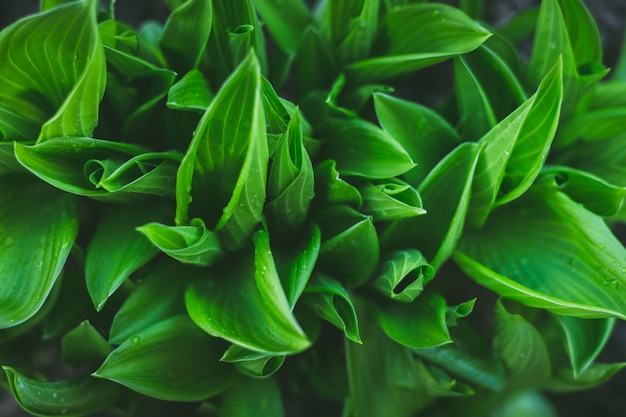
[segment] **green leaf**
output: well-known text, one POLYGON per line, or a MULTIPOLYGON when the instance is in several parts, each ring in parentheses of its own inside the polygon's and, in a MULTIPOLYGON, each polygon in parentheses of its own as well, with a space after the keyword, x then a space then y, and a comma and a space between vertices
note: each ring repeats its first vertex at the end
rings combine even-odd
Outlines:
POLYGON ((457 132, 439 115, 429 108, 419 104, 397 98, 386 94, 376 93, 374 99, 376 115, 381 126, 388 133, 403 147, 417 166, 402 175, 412 186, 417 186, 436 165, 442 159, 459 144, 460 140, 457 132))
POLYGON ((192 265, 203 266, 211 265, 222 257, 222 251, 220 243, 216 233, 208 230, 201 219, 196 218, 191 220, 189 226, 169 226, 153 222, 140 226, 136 230, 145 236, 154 245, 160 250, 169 256, 183 263, 192 265))
POLYGON ((497 124, 496 116, 489 99, 480 82, 477 75, 463 57, 457 57, 454 61, 455 89, 458 101, 459 113, 462 115, 460 121, 460 130, 463 136, 471 140, 475 140, 481 137, 493 127, 497 124), (463 116, 469 114, 473 115, 471 117, 463 116))
POLYGON ((299 113, 295 112, 289 123, 286 133, 279 139, 275 153, 267 184, 267 197, 268 201, 265 211, 270 224, 283 231, 289 231, 298 230, 306 219, 310 204, 314 194, 314 174, 311 160, 304 146, 303 141, 299 113))
POLYGON ((446 344, 432 348, 412 350, 415 354, 429 362, 437 365, 451 373, 474 385, 491 391, 498 392, 502 390, 504 385, 504 372, 500 362, 491 357, 486 357, 483 351, 480 356, 473 353, 460 341, 455 338, 452 344, 446 344))
POLYGON ((626 118, 626 106, 610 107, 589 110, 574 115, 559 127, 558 138, 558 143, 562 146, 575 144, 577 140, 592 141, 612 138, 624 133, 623 128, 626 118))
POLYGON ((556 370, 556 376, 546 383, 546 389, 558 392, 569 392, 578 390, 589 389, 605 382, 615 374, 626 366, 626 362, 621 362, 617 363, 607 364, 602 363, 598 364, 592 364, 577 377, 574 377, 571 368, 563 369, 556 370))
POLYGON ((446 323, 446 314, 447 308, 445 299, 441 296, 426 293, 410 303, 404 303, 388 302, 379 304, 376 309, 376 314, 379 324, 388 337, 405 346, 418 349, 431 348, 452 342, 446 323))
POLYGON ((93 375, 100 378, 105 378, 125 386, 139 393, 159 399, 171 401, 200 401, 215 395, 226 389, 232 379, 232 369, 218 361, 223 349, 222 343, 203 332, 185 315, 179 315, 158 323, 127 340, 110 354, 102 365, 93 375))
POLYGON ((331 323, 344 332, 347 338, 356 343, 362 343, 359 333, 358 322, 358 318, 354 306, 348 293, 341 283, 333 279, 317 273, 311 280, 307 286, 305 291, 304 300, 307 304, 318 316, 331 323))
POLYGON ((485 226, 480 231, 466 230, 454 256, 456 263, 473 279, 503 296, 533 307, 544 308, 552 312, 585 318, 604 317, 626 317, 626 251, 601 218, 588 211, 562 193, 552 187, 538 188, 517 202, 493 212, 485 226))
POLYGON ((376 279, 371 283, 381 292, 394 300, 405 302, 411 302, 422 293, 425 283, 432 279, 435 273, 434 268, 430 265, 419 251, 414 249, 406 249, 391 253, 381 265, 378 272, 376 279))
POLYGON ((61 344, 63 361, 67 363, 80 365, 86 362, 97 361, 101 361, 106 358, 113 348, 89 322, 88 320, 84 320, 80 325, 64 335, 61 344))
POLYGON ((35 315, 45 302, 62 270, 78 232, 78 214, 74 198, 39 182, 26 182, 12 177, 3 177, 2 193, 0 195, 0 283, 0 329, 13 327, 24 322, 35 315))
POLYGON ((381 232, 381 246, 386 250, 413 248, 418 248, 434 268, 438 268, 452 253, 463 228, 464 221, 468 206, 473 175, 481 146, 474 143, 464 143, 456 148, 437 165, 420 185, 418 190, 424 202, 424 208, 428 211, 427 215, 403 219, 392 223, 381 232))
POLYGON ((275 373, 282 365, 286 359, 286 355, 277 355, 270 353, 257 352, 249 350, 237 345, 231 345, 220 360, 224 362, 234 363, 240 371, 247 375, 258 378, 265 378, 275 373))
POLYGON ((554 315, 554 317, 559 324, 565 336, 567 352, 571 363, 574 377, 577 378, 590 367, 606 345, 613 331, 615 323, 615 318, 589 320, 591 319, 582 319, 570 316, 554 315))
POLYGON ((302 242, 295 242, 290 238, 288 242, 288 247, 282 247, 275 251, 275 259, 276 265, 289 305, 293 309, 308 283, 318 259, 321 242, 321 232, 319 227, 314 223, 309 229, 308 233, 302 235, 306 239, 302 242))
POLYGON ((4 176, 4 175, 22 172, 24 172, 23 168, 18 162, 15 156, 14 151, 14 144, 9 142, 0 142, 0 175, 4 176))
POLYGON ((459 9, 447 5, 434 3, 425 3, 395 8, 387 13, 386 22, 391 43, 390 50, 386 55, 367 59, 351 64, 348 68, 348 78, 353 78, 359 81, 380 80, 403 74, 409 73, 422 68, 445 60, 454 56, 472 51, 482 44, 491 35, 487 30, 475 23, 459 9))
POLYGON ((146 274, 144 280, 135 287, 116 313, 110 328, 109 342, 113 344, 121 344, 126 340, 152 326, 171 317, 185 313, 184 294, 187 285, 199 276, 199 270, 173 261, 157 262, 146 274))
POLYGON ((522 390, 507 396, 503 402, 497 405, 489 416, 492 417, 558 417, 553 406, 546 397, 535 391, 522 390))
POLYGON ((111 208, 101 220, 87 248, 85 260, 85 276, 88 290, 94 305, 98 311, 102 309, 108 299, 130 275, 158 254, 158 249, 142 236, 135 229, 151 217, 163 217, 159 212, 145 207, 136 206, 133 211, 123 210, 119 207, 111 208))
POLYGON ((260 69, 254 54, 250 54, 223 85, 200 121, 188 150, 177 173, 176 196, 176 225, 187 225, 190 210, 192 216, 202 218, 211 228, 215 227, 227 248, 232 249, 240 248, 247 242, 253 230, 260 221, 264 203, 267 167, 269 160, 263 110, 260 91, 260 69), (190 206, 192 197, 195 204, 190 206))
POLYGON ((235 261, 227 259, 210 270, 209 278, 193 283, 186 291, 185 302, 189 315, 198 326, 211 335, 223 338, 242 347, 255 351, 279 354, 295 353, 306 349, 310 343, 294 317, 277 273, 269 243, 268 233, 262 230, 256 234, 254 255, 248 252, 238 254, 235 261), (222 276, 227 279, 216 279, 222 276))
POLYGON ((510 384, 517 386, 535 386, 548 378, 551 373, 551 364, 547 348, 542 336, 537 329, 520 315, 509 313, 500 301, 495 306, 495 326, 494 349, 502 359, 511 377, 510 384))
POLYGON ((76 417, 91 414, 106 407, 118 398, 121 388, 116 384, 87 376, 65 381, 55 381, 51 382, 32 379, 21 374, 11 367, 3 366, 8 379, 11 391, 20 406, 29 413, 38 416, 63 416, 76 417))
POLYGON ((399 180, 389 180, 387 183, 383 182, 376 184, 368 182, 359 188, 360 193, 363 198, 363 205, 362 209, 363 213, 373 217, 374 222, 399 220, 405 218, 426 214, 426 210, 422 208, 422 201, 418 192, 411 186, 399 180))
POLYGON ((346 402, 347 415, 359 415, 371 417, 407 417, 415 415, 415 412, 430 404, 433 400, 424 389, 424 385, 430 382, 424 376, 424 370, 412 356, 408 348, 392 341, 382 333, 371 320, 362 320, 361 334, 364 344, 346 343, 346 352, 350 394, 346 402))
POLYGON ((260 417, 283 417, 285 414, 284 409, 282 404, 281 391, 277 383, 273 378, 263 379, 241 378, 234 386, 225 393, 223 403, 220 412, 220 417, 245 417, 253 415, 260 417))
POLYGON ((325 160, 314 168, 315 180, 315 198, 329 205, 337 205, 346 204, 356 209, 360 209, 362 205, 362 198, 359 191, 352 185, 340 177, 340 173, 336 168, 336 162, 333 160, 325 160))
POLYGON ((212 2, 208 0, 189 0, 172 11, 165 24, 160 42, 161 49, 168 62, 169 67, 180 73, 197 68, 208 41, 212 26, 212 2))
POLYGON ((322 242, 320 250, 319 267, 333 277, 337 278, 349 288, 358 286, 367 281, 374 271, 378 263, 379 255, 379 243, 377 233, 371 217, 365 216, 346 206, 337 206, 326 209, 321 215, 326 217, 319 222, 322 229, 322 236, 327 236, 322 242))
POLYGON ((280 0, 251 0, 260 15, 265 25, 275 41, 281 49, 291 55, 295 54, 302 39, 305 33, 304 29, 308 26, 310 20, 310 13, 305 3, 301 0, 288 0, 287 2, 280 0))
POLYGON ((473 181, 473 189, 468 217, 472 226, 479 227, 484 223, 496 202, 500 204, 516 198, 525 192, 536 178, 545 160, 557 126, 562 93, 560 79, 560 68, 558 64, 546 77, 535 94, 481 138, 479 143, 484 145, 479 156, 478 163, 473 181))
POLYGON ((53 9, 48 12, 32 15, 17 21, 0 32, 0 76, 3 86, 0 96, 0 108, 11 109, 11 117, 21 119, 19 134, 41 128, 38 141, 43 141, 60 136, 90 136, 98 120, 98 107, 104 91, 106 75, 104 53, 99 41, 96 20, 96 0, 86 0, 72 3, 53 9))
POLYGON ((623 206, 626 198, 626 187, 619 187, 608 183, 602 179, 590 173, 572 168, 561 166, 547 166, 542 170, 541 177, 541 181, 547 181, 569 196, 573 200, 582 204, 585 208, 602 217, 608 217, 616 215, 623 206))
POLYGON ((335 40, 337 55, 342 62, 348 63, 367 58, 374 41, 377 34, 380 4, 380 0, 357 0, 352 2, 340 1, 330 1, 330 14, 331 19, 336 15, 342 13, 334 13, 333 5, 335 9, 343 6, 347 3, 352 3, 352 6, 357 6, 358 15, 354 15, 349 11, 334 22, 330 22, 346 34, 335 40), (360 11, 358 11, 359 4, 362 5, 360 11))
POLYGON ((336 160, 338 172, 344 175, 353 175, 373 179, 381 179, 395 177, 408 171, 416 165, 404 148, 388 133, 374 125, 361 119, 331 119, 326 122, 321 135, 326 141, 322 151, 326 158, 336 160))
POLYGON ((181 156, 172 152, 154 153, 145 153, 142 148, 132 145, 109 141, 86 138, 56 138, 31 146, 15 143, 15 156, 22 165, 38 177, 61 190, 78 195, 117 201, 126 201, 132 199, 132 194, 154 194, 164 196, 173 195, 174 189, 172 179, 181 156))
POLYGON ((204 113, 209 106, 213 97, 208 85, 202 73, 198 70, 194 69, 187 73, 169 89, 167 99, 167 106, 172 109, 181 110, 198 111, 204 113))

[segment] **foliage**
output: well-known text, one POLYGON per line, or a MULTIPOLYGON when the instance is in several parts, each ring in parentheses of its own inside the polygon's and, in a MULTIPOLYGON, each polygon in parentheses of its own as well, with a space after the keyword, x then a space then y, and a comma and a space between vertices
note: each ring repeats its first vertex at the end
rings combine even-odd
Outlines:
POLYGON ((323 415, 364 416, 555 416, 543 392, 580 390, 602 383, 626 364, 597 362, 618 320, 626 320, 626 250, 611 228, 626 219, 626 78, 623 69, 607 82, 598 29, 581 0, 544 0, 536 13, 526 13, 497 29, 483 21, 481 1, 461 1, 458 6, 412 0, 319 0, 312 9, 302 0, 168 0, 171 13, 164 24, 150 21, 135 29, 115 19, 114 1, 107 10, 96 0, 43 0, 40 13, 20 19, 0 32, 0 359, 7 377, 0 382, 26 411, 38 416, 85 415, 109 406, 136 415, 153 399, 192 404, 196 412, 223 417, 305 415, 312 400, 323 415), (35 358, 45 352, 63 364, 54 374, 38 368, 35 358), (441 77, 450 87, 424 95, 420 90, 431 77, 441 77), (517 46, 534 32, 531 59, 521 59, 517 46))

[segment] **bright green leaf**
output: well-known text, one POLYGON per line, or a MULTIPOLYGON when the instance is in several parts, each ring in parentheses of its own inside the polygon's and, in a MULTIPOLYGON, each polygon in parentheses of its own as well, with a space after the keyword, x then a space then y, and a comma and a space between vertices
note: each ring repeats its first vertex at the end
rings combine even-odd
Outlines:
POLYGON ((62 351, 62 355, 64 362, 74 364, 81 364, 92 361, 100 361, 104 360, 113 348, 91 324, 87 320, 80 323, 80 325, 64 335, 61 345, 62 351))
POLYGON ((0 291, 0 329, 9 328, 24 322, 35 315, 45 302, 62 270, 78 232, 78 215, 75 200, 72 196, 58 191, 40 182, 30 182, 22 181, 17 178, 3 177, 2 193, 0 195, 0 280, 2 284, 0 291))
POLYGON ((209 106, 213 96, 203 75, 199 70, 194 69, 185 74, 182 78, 171 87, 168 92, 167 106, 173 109, 180 110, 201 111, 203 114, 209 106))
POLYGON ((196 218, 191 220, 189 226, 169 226, 153 222, 138 227, 137 231, 144 235, 153 244, 160 250, 169 256, 183 263, 192 265, 203 266, 208 266, 221 258, 222 254, 221 246, 218 238, 215 232, 209 231, 201 219, 196 218))
POLYGON ((268 233, 262 230, 256 234, 254 255, 248 252, 237 255, 236 262, 228 259, 212 268, 209 278, 192 284, 187 290, 185 296, 185 303, 190 316, 198 326, 211 335, 223 338, 242 347, 255 351, 282 354, 296 353, 305 349, 311 344, 294 317, 277 273, 269 243, 268 233))
POLYGON ((284 409, 282 404, 281 391, 276 381, 272 378, 262 380, 249 378, 242 378, 229 390, 224 394, 224 401, 220 413, 220 417, 247 417, 252 415, 260 417, 283 417, 285 414, 284 409))
POLYGON ((419 193, 411 186, 399 180, 390 180, 387 182, 382 182, 375 184, 369 182, 359 188, 359 192, 363 198, 363 213, 373 217, 374 222, 399 220, 404 218, 417 216, 426 214, 426 210, 422 208, 423 204, 419 193))
POLYGON ((434 268, 430 265, 419 251, 414 249, 407 249, 394 252, 389 255, 379 268, 377 276, 373 282, 373 285, 384 294, 397 301, 410 302, 422 293, 425 283, 434 277, 434 268))

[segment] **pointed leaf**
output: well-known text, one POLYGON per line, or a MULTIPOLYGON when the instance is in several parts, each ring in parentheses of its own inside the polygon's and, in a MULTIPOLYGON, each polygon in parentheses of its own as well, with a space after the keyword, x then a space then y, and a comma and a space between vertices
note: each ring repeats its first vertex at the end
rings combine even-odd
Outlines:
POLYGON ((211 265, 222 257, 222 249, 218 238, 216 234, 208 230, 201 219, 196 218, 191 220, 189 226, 169 226, 153 222, 141 226, 135 229, 149 239, 148 240, 160 250, 169 256, 183 263, 192 265, 203 266, 211 265))
POLYGON ((423 204, 419 193, 411 186, 399 180, 389 180, 389 182, 376 184, 368 183, 358 189, 363 198, 363 213, 373 217, 374 222, 399 220, 404 218, 417 216, 426 214, 426 210, 422 208, 423 204))
POLYGON ((435 273, 434 268, 430 265, 419 251, 414 249, 409 249, 393 252, 380 267, 377 278, 373 281, 373 285, 384 294, 397 301, 410 302, 422 293, 424 284, 433 278, 435 273))
POLYGON ((266 207, 266 213, 275 226, 283 230, 297 230, 306 219, 309 207, 314 195, 314 175, 311 160, 304 146, 303 141, 299 113, 295 112, 290 121, 285 134, 279 139, 269 175, 267 187, 267 194, 268 203, 266 207))
POLYGON ((248 252, 237 255, 237 262, 227 260, 213 267, 210 278, 192 284, 186 291, 185 302, 189 315, 198 326, 211 335, 223 338, 242 347, 255 351, 282 354, 294 353, 306 349, 310 344, 293 315, 276 270, 269 244, 269 238, 266 231, 260 231, 256 234, 254 255, 248 252))
POLYGON ((626 317, 626 250, 601 219, 553 188, 537 189, 519 202, 493 212, 485 227, 479 231, 467 230, 462 239, 454 256, 457 263, 470 277, 504 297, 513 299, 527 305, 547 309, 552 312, 580 317, 626 317))
POLYGON ((446 323, 446 303, 444 298, 439 295, 424 294, 410 303, 401 303, 389 302, 378 305, 376 309, 378 322, 385 333, 396 342, 412 348, 421 349, 435 347, 452 342, 446 323))
POLYGON ((391 223, 388 228, 383 230, 381 238, 381 246, 387 250, 395 249, 418 248, 430 262, 434 268, 438 268, 452 253, 463 228, 464 221, 468 206, 473 175, 481 146, 474 143, 464 143, 456 148, 437 165, 420 185, 418 190, 424 202, 424 208, 428 211, 427 215, 404 219, 391 223))
POLYGON ((336 161, 338 171, 344 175, 354 175, 374 179, 391 178, 402 174, 412 169, 415 165, 406 151, 395 139, 386 132, 372 124, 360 119, 343 120, 339 119, 330 119, 324 126, 322 137, 327 141, 322 151, 327 158, 336 161))
POLYGON ((104 360, 113 348, 91 324, 87 320, 80 323, 80 325, 64 335, 61 344, 63 361, 67 363, 80 365, 86 362, 95 361, 100 361, 104 360))
POLYGON ((134 288, 115 315, 109 331, 109 341, 113 344, 120 344, 131 337, 164 320, 185 313, 184 296, 185 289, 188 284, 198 277, 199 270, 194 268, 185 266, 173 261, 157 262, 146 274, 145 278, 134 288))
POLYGON ((163 217, 160 213, 144 208, 135 207, 136 211, 125 212, 121 215, 119 207, 108 211, 100 222, 87 248, 85 259, 85 276, 88 290, 94 305, 98 311, 102 309, 108 299, 130 275, 150 260, 158 253, 158 249, 142 236, 135 229, 150 218, 159 218, 163 217))
POLYGON ((23 182, 16 179, 3 183, 0 201, 0 329, 12 327, 24 322, 35 315, 45 302, 62 270, 78 232, 78 214, 74 198, 68 194, 62 193, 40 182, 23 182))
POLYGON ((601 319, 582 319, 570 316, 554 315, 564 333, 566 342, 566 346, 572 367, 574 377, 577 378, 590 367, 606 345, 613 331, 615 323, 615 318, 601 319))
POLYGON ((270 353, 257 352, 249 350, 237 345, 231 345, 220 360, 224 362, 234 363, 240 371, 253 377, 261 378, 265 378, 275 373, 282 365, 286 359, 286 355, 277 355, 270 353))
POLYGON ((232 249, 241 248, 248 240, 254 228, 260 220, 265 198, 265 186, 268 161, 268 152, 263 111, 260 94, 260 70, 258 62, 252 53, 246 59, 224 84, 205 113, 197 128, 189 148, 178 170, 176 192, 177 201, 176 220, 177 225, 187 225, 190 208, 193 215, 201 218, 212 228, 214 224, 223 238, 225 246, 232 249), (210 196, 202 190, 211 190, 210 196), (192 195, 195 204, 190 206, 192 195))
POLYGON ((483 43, 491 34, 485 29, 475 23, 466 15, 458 9, 444 4, 426 3, 396 8, 387 13, 386 20, 391 46, 386 56, 370 58, 350 65, 348 75, 361 81, 386 79, 394 76, 408 73, 445 60, 456 55, 472 51, 483 43))
POLYGON ((194 325, 186 315, 180 315, 161 322, 128 339, 110 354, 102 365, 93 375, 97 377, 111 380, 142 394, 169 401, 199 401, 218 394, 226 388, 232 379, 232 369, 218 360, 224 348, 219 340, 211 337, 194 325))
POLYGON ((458 134, 442 117, 429 108, 415 103, 377 92, 374 96, 374 103, 377 117, 381 127, 395 139, 406 151, 417 165, 402 176, 412 185, 417 186, 426 176, 460 141, 458 134))
POLYGON ((28 132, 34 127, 40 128, 39 141, 61 136, 90 136, 98 121, 98 107, 104 91, 106 73, 104 55, 98 36, 96 21, 96 2, 92 0, 71 3, 48 12, 32 15, 15 22, 0 33, 0 77, 3 87, 0 93, 0 108, 11 108, 15 116, 29 121, 28 132))
POLYGON ((346 204, 356 209, 360 209, 362 205, 362 198, 358 190, 352 185, 345 181, 337 170, 335 161, 331 160, 326 160, 315 167, 314 171, 315 175, 315 194, 317 199, 330 205, 335 205, 346 204))
POLYGON ((42 381, 29 378, 19 373, 11 367, 5 366, 3 368, 7 376, 11 390, 19 405, 25 410, 31 414, 39 416, 54 416, 59 415, 71 417, 76 417, 91 414, 106 407, 114 401, 121 393, 120 387, 116 384, 87 376, 67 381, 42 381))
POLYGON ((517 386, 535 386, 548 378, 551 372, 551 364, 547 348, 541 335, 537 329, 520 315, 509 313, 500 301, 496 304, 494 349, 501 357, 512 378, 511 383, 517 386))
POLYGON ((199 70, 195 69, 187 73, 169 89, 167 99, 167 106, 172 109, 198 111, 204 113, 209 106, 213 96, 203 75, 199 70))
POLYGON ((359 333, 358 320, 354 306, 351 301, 350 296, 340 282, 317 273, 306 288, 304 299, 307 304, 317 315, 331 323, 343 331, 347 338, 356 343, 362 343, 359 333))
POLYGON ((164 27, 160 43, 161 48, 170 68, 178 72, 184 72, 197 68, 208 41, 212 24, 212 2, 208 0, 189 0, 172 11, 164 27))

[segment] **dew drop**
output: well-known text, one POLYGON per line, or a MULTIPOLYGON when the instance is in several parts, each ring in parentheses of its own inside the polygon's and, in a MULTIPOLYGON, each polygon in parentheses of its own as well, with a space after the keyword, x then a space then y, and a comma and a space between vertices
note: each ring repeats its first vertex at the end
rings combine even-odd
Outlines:
POLYGON ((56 398, 55 399, 58 397, 58 393, 54 392, 53 394, 52 392, 52 398, 56 398))
POLYGON ((131 344, 135 345, 136 344, 140 342, 140 337, 138 336, 133 336, 131 339, 131 344))

